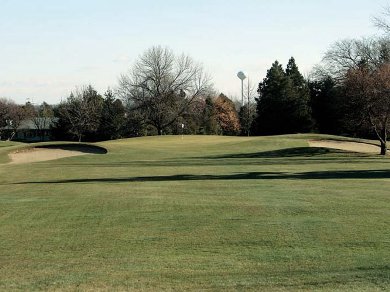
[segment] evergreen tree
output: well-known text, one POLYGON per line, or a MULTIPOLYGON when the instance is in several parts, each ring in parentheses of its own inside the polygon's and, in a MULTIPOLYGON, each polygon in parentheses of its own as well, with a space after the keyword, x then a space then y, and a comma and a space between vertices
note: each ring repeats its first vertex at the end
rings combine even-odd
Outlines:
POLYGON ((66 101, 61 103, 59 107, 59 113, 60 123, 57 123, 57 127, 60 126, 67 129, 72 135, 76 136, 80 143, 83 137, 87 137, 87 140, 96 140, 95 136, 99 127, 100 123, 102 108, 102 103, 103 99, 91 85, 89 86, 78 88, 70 94, 66 101))
POLYGON ((286 76, 281 65, 278 61, 275 61, 267 72, 266 78, 260 83, 258 88, 259 98, 257 98, 257 108, 258 116, 255 123, 256 127, 255 132, 258 134, 279 134, 284 132, 285 117, 284 114, 286 105, 286 91, 290 86, 288 85, 289 81, 286 76))
POLYGON ((220 131, 219 126, 217 120, 217 114, 216 110, 215 105, 211 97, 207 97, 205 101, 205 107, 203 113, 202 133, 204 134, 211 135, 215 135, 219 133, 220 131))
POLYGON ((345 102, 346 100, 343 88, 341 86, 337 86, 334 80, 331 77, 327 76, 323 78, 315 81, 309 82, 312 114, 314 122, 314 127, 317 132, 328 134, 344 134, 348 132, 346 126, 343 122, 343 118, 346 113, 346 109, 345 102))
POLYGON ((266 78, 260 83, 258 88, 259 98, 257 98, 257 111, 258 115, 254 124, 254 131, 258 134, 281 134, 303 132, 308 132, 311 128, 311 121, 309 103, 310 96, 308 87, 303 77, 300 73, 292 57, 287 66, 286 71, 284 71, 282 66, 277 60, 273 63, 271 68, 267 72, 266 78))
POLYGON ((251 129, 256 113, 256 107, 255 103, 251 103, 251 104, 246 103, 245 105, 240 107, 239 116, 241 127, 241 135, 244 136, 249 136, 251 133, 251 129))
POLYGON ((100 122, 100 126, 98 131, 99 139, 103 140, 107 140, 116 139, 122 137, 122 133, 123 127, 125 123, 125 109, 121 101, 115 98, 112 91, 110 89, 103 95, 105 96, 103 101, 101 118, 100 122))
POLYGON ((193 101, 188 107, 187 111, 184 113, 181 121, 179 121, 176 133, 179 134, 183 133, 188 135, 189 134, 204 134, 203 126, 204 120, 204 115, 206 104, 205 98, 201 97, 196 97, 193 101), (184 128, 182 128, 182 124, 184 124, 184 128))
POLYGON ((291 80, 293 84, 294 87, 303 89, 304 88, 306 87, 306 82, 304 78, 300 72, 299 71, 298 66, 297 66, 294 58, 292 57, 291 57, 286 67, 286 76, 288 76, 291 80))
POLYGON ((294 99, 291 100, 294 106, 292 109, 292 120, 293 124, 291 128, 293 132, 307 132, 311 130, 313 124, 311 116, 310 99, 310 91, 308 85, 308 83, 299 71, 298 67, 295 62, 295 58, 291 57, 287 65, 286 70, 286 75, 291 81, 296 95, 294 99))

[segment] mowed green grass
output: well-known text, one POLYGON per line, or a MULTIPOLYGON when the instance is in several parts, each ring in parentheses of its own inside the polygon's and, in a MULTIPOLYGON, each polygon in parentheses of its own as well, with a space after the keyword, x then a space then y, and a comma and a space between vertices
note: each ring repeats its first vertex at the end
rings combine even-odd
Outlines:
MULTIPOLYGON (((11 141, 1 141, 0 139, 0 164, 8 162, 8 159, 7 154, 10 150, 11 149, 16 149, 19 147, 25 147, 27 146, 22 144, 24 143, 20 143, 11 141)), ((2 167, 1 165, 0 167, 2 167)))
MULTIPOLYGON (((327 137, 308 135, 292 135, 276 137, 224 137, 190 136, 149 137, 98 143, 110 151, 104 155, 89 155, 23 165, 0 164, 0 290, 246 290, 281 291, 285 290, 330 291, 378 291, 390 289, 390 159, 378 156, 308 148, 307 139, 327 137)), ((0 158, 5 163, 7 147, 1 147, 0 158)))

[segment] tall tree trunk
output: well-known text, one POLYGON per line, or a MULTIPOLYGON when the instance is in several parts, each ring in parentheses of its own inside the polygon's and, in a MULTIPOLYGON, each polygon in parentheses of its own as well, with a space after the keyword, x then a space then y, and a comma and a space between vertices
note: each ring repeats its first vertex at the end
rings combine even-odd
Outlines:
POLYGON ((381 135, 382 136, 381 139, 381 155, 386 155, 387 151, 387 128, 388 127, 384 126, 381 132, 382 132, 381 135))
POLYGON ((387 146, 386 141, 384 144, 381 140, 381 153, 379 154, 384 155, 386 155, 387 151, 387 146))
POLYGON ((382 155, 386 155, 387 151, 387 118, 383 123, 383 125, 379 131, 371 116, 371 113, 369 116, 369 120, 380 142, 381 146, 381 150, 380 154, 382 155))

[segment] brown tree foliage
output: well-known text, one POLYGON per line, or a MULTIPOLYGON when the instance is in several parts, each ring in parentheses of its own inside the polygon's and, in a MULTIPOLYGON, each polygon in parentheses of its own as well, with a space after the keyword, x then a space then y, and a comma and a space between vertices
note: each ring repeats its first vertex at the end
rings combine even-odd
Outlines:
POLYGON ((227 135, 235 135, 239 134, 241 128, 238 114, 234 104, 228 97, 221 93, 215 100, 214 102, 216 113, 218 123, 222 131, 222 134, 227 135))

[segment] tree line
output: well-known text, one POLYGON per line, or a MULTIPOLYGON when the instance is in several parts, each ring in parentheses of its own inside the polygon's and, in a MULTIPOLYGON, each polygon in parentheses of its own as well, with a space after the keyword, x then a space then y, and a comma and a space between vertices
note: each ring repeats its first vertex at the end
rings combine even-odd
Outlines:
MULTIPOLYGON (((313 132, 331 134, 339 134, 358 137, 377 138, 381 144, 381 155, 386 153, 390 119, 390 41, 388 37, 390 30, 385 19, 377 18, 377 25, 387 33, 382 37, 345 40, 334 43, 326 53, 321 64, 315 68, 309 78, 304 78, 299 69, 294 58, 290 58, 285 68, 278 61, 274 62, 267 72, 266 77, 258 84, 256 97, 251 103, 241 104, 234 102, 224 94, 217 95, 211 83, 211 78, 205 73, 203 67, 185 54, 178 55, 168 48, 158 46, 150 48, 142 54, 128 72, 121 75, 116 90, 108 90, 102 95, 90 85, 74 89, 67 99, 54 107, 44 103, 38 107, 30 104, 18 105, 7 99, 0 99, 0 133, 4 138, 4 129, 16 131, 22 120, 28 118, 33 119, 37 123, 43 123, 51 119, 52 132, 55 139, 64 140, 72 139, 93 141, 150 135, 175 134, 242 135, 268 135, 313 132)), ((37 130, 48 125, 37 125, 37 130)))
POLYGON ((239 135, 241 130, 239 115, 236 104, 222 93, 217 95, 210 81, 210 77, 204 72, 202 66, 184 54, 178 56, 170 49, 157 46, 151 48, 144 53, 128 73, 121 75, 118 86, 115 91, 109 89, 102 95, 91 85, 75 88, 67 98, 58 105, 50 106, 45 103, 40 106, 34 106, 30 103, 23 105, 17 105, 8 99, 0 99, 1 129, 8 131, 8 138, 12 138, 12 134, 16 131, 23 119, 33 119, 38 121, 51 119, 52 138, 58 140, 96 141, 149 135, 180 134, 239 135), (17 117, 14 112, 18 113, 17 117))
POLYGON ((9 99, 4 98, 0 98, 0 140, 5 139, 12 140, 18 128, 19 128, 23 121, 27 120, 31 120, 35 127, 42 141, 44 138, 44 131, 49 128, 54 118, 54 114, 53 107, 45 102, 38 106, 35 106, 29 102, 23 105, 18 105, 13 101, 9 99))
POLYGON ((118 88, 114 91, 109 89, 102 95, 91 85, 75 88, 68 97, 58 105, 51 106, 46 103, 36 107, 30 103, 19 105, 7 99, 0 99, 0 135, 4 138, 11 138, 24 119, 31 119, 39 130, 47 129, 49 123, 52 130, 53 139, 61 140, 96 141, 150 135, 173 134, 242 135, 268 135, 313 132, 364 137, 376 137, 382 142, 382 152, 385 152, 388 128, 388 111, 385 106, 390 106, 387 97, 389 83, 390 43, 386 37, 378 39, 348 40, 335 43, 325 55, 322 67, 316 69, 312 78, 305 80, 292 56, 285 68, 277 61, 273 63, 263 81, 259 83, 255 100, 250 104, 241 105, 222 94, 216 95, 209 78, 203 71, 200 65, 195 63, 190 57, 182 55, 177 56, 168 48, 154 47, 145 52, 131 70, 120 78, 118 88))

